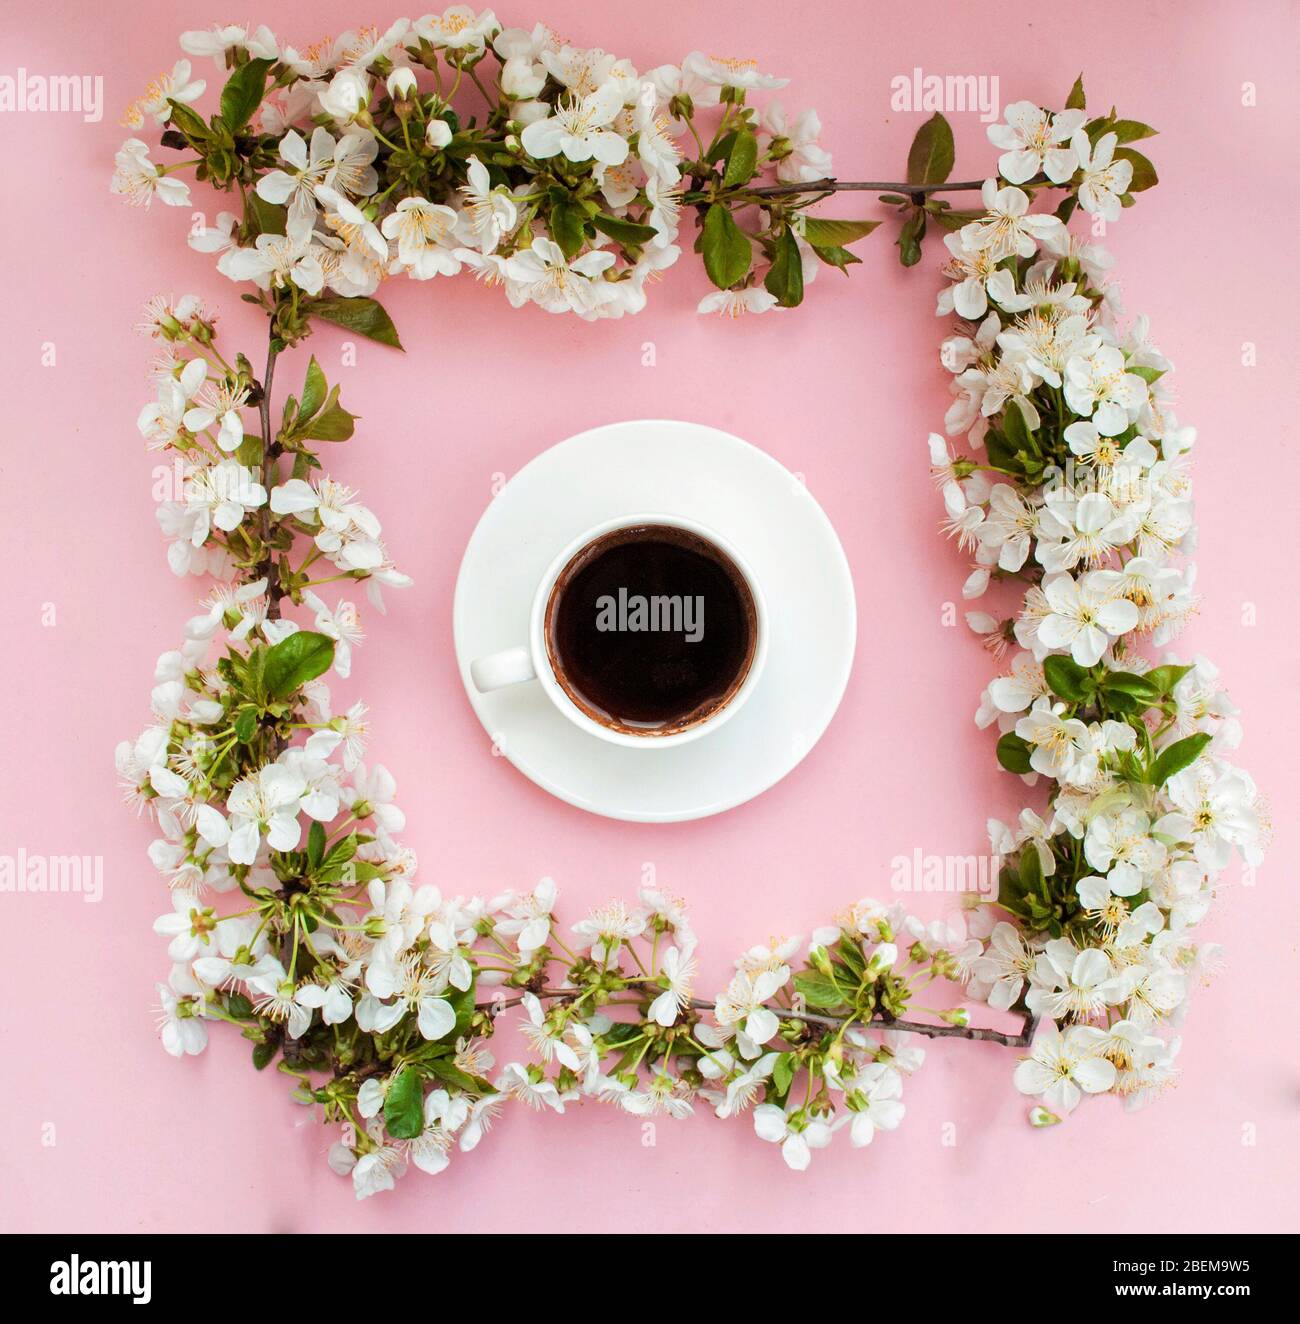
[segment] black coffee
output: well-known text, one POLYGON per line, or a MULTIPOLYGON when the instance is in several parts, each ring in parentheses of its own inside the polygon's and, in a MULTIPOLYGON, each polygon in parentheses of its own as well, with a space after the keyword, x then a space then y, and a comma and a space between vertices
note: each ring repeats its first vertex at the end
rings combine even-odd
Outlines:
POLYGON ((730 700, 747 675, 756 644, 756 608, 745 580, 733 562, 715 545, 689 532, 665 525, 647 525, 616 530, 593 541, 572 558, 557 580, 546 610, 546 638, 549 657, 560 683, 579 708, 604 725, 645 735, 668 734, 702 721, 730 700))

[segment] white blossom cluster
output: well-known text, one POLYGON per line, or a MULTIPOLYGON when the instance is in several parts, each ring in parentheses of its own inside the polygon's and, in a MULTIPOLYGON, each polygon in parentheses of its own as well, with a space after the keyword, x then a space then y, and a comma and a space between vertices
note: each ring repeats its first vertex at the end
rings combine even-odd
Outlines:
POLYGON ((947 510, 947 528, 974 561, 963 595, 975 601, 1009 580, 1024 594, 1013 616, 973 609, 966 618, 998 657, 1009 652, 1008 672, 987 687, 975 720, 1002 733, 999 756, 1030 785, 1048 779, 1047 807, 1025 808, 1016 824, 989 823, 993 852, 1022 864, 1000 894, 1012 909, 978 905, 970 927, 986 949, 967 965, 969 993, 996 1008, 1026 1007, 1044 1021, 1031 1055, 1015 1072, 1018 1089, 1042 1100, 1034 1120, 1049 1124, 1073 1109, 1085 1094, 1111 1093, 1142 1103, 1173 1077, 1180 1040, 1174 1035, 1193 985, 1217 964, 1218 948, 1196 936, 1235 848, 1249 868, 1261 860, 1261 811, 1254 782, 1225 757, 1240 743, 1240 725, 1210 661, 1149 656, 1169 643, 1195 608, 1195 566, 1182 559, 1196 544, 1188 460, 1197 433, 1177 420, 1168 393, 1169 362, 1151 342, 1143 317, 1123 331, 1105 250, 1072 234, 1057 215, 1033 212, 1021 184, 1041 171, 1054 181, 1084 170, 1078 203, 1104 222, 1116 219, 1133 167, 1116 158, 1113 132, 1090 144, 1080 110, 1051 114, 1019 102, 988 135, 1005 153, 983 193, 986 214, 946 237, 950 258, 937 313, 962 319, 940 355, 954 379, 945 429, 958 448, 932 433, 929 458, 947 510))
MULTIPOLYGON (((254 193, 261 203, 285 210, 284 224, 251 239, 235 213, 223 212, 189 236, 192 247, 215 255, 221 273, 271 292, 293 288, 305 296, 369 297, 392 274, 422 281, 466 272, 503 290, 514 307, 528 302, 592 320, 641 311, 648 284, 679 259, 678 224, 685 186, 680 134, 698 135, 705 115, 717 120, 715 141, 740 128, 757 141, 756 164, 784 182, 822 178, 831 168, 815 111, 790 116, 775 100, 760 111, 742 108, 746 95, 782 87, 788 81, 760 73, 750 61, 713 58, 694 51, 681 63, 639 73, 626 58, 564 42, 545 26, 504 29, 491 12, 454 4, 442 13, 395 21, 385 30, 362 28, 299 50, 263 27, 225 26, 182 34, 181 47, 192 59, 214 58, 219 71, 249 60, 270 63, 274 84, 253 114, 248 133, 261 136, 254 193), (391 153, 420 158, 416 180, 464 180, 429 198, 408 178, 381 177, 375 163, 391 153), (477 111, 486 99, 486 122, 465 119, 467 94, 477 111), (580 226, 595 216, 596 233, 580 240, 580 226)), ((119 151, 112 189, 134 203, 191 206, 189 186, 176 174, 188 164, 158 165, 144 140, 132 136, 119 151)), ((187 113, 207 89, 187 57, 154 82, 128 113, 128 124, 177 128, 177 102, 187 113)), ((758 282, 706 296, 699 308, 731 314, 774 308, 778 299, 758 282)), ((805 282, 821 264, 811 245, 798 239, 805 282)))

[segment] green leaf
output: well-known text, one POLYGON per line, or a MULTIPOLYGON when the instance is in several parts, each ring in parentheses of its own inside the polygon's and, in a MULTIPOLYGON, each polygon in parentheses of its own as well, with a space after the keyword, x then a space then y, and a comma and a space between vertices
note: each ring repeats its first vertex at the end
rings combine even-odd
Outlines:
POLYGON ((313 355, 309 361, 299 406, 298 417, 300 421, 311 418, 324 402, 327 392, 327 385, 325 377, 316 359, 313 355))
POLYGON ((1039 451, 1020 405, 1013 400, 1007 406, 1004 412, 1002 430, 1008 443, 1015 451, 1035 454, 1039 451))
POLYGON ((1022 850, 1019 861, 1019 880, 1021 892, 1026 894, 1041 891, 1043 878, 1041 862, 1037 848, 1032 845, 1028 845, 1022 850))
POLYGON ((367 297, 348 298, 330 297, 313 301, 308 308, 310 315, 324 319, 355 333, 398 349, 403 349, 393 323, 386 311, 375 299, 367 297))
POLYGON ((451 1004, 456 1014, 456 1022, 454 1028, 443 1040, 454 1043, 468 1034, 472 1018, 475 1012, 475 992, 476 980, 472 979, 469 989, 463 990, 449 988, 444 996, 451 1004))
POLYGON ((926 212, 918 208, 912 214, 902 225, 896 244, 900 251, 900 263, 905 267, 915 266, 920 260, 922 253, 922 243, 926 230, 926 212))
POLYGON ((750 238, 736 223, 730 211, 725 205, 713 203, 706 213, 701 235, 704 266, 712 282, 720 289, 728 289, 740 283, 748 275, 752 260, 752 250, 750 238))
POLYGON ((431 1058, 427 1063, 428 1071, 433 1075, 467 1093, 476 1094, 481 1093, 481 1086, 476 1078, 462 1071, 445 1058, 431 1058))
POLYGON ((837 954, 840 958, 857 976, 861 976, 866 966, 866 959, 860 945, 847 936, 842 936, 836 947, 837 954))
POLYGON ((421 1075, 414 1067, 406 1066, 399 1071, 389 1084, 384 1103, 385 1127, 392 1137, 402 1139, 412 1139, 420 1135, 424 1126, 423 1105, 423 1083, 421 1075))
POLYGON ((1052 655, 1045 658, 1043 666, 1045 678, 1054 695, 1073 703, 1087 702, 1094 694, 1094 685, 1088 670, 1064 655, 1052 655))
POLYGON ((1122 144, 1147 138, 1158 135, 1158 131, 1146 124, 1139 121, 1125 119, 1113 121, 1106 131, 1116 133, 1118 142, 1122 144))
POLYGON ((1160 696, 1169 695, 1175 687, 1192 669, 1192 665, 1178 665, 1169 664, 1154 668, 1146 673, 1146 678, 1157 687, 1160 696))
POLYGON ((600 213, 591 218, 591 223, 597 230, 625 246, 642 246, 655 238, 657 231, 651 226, 641 224, 603 213, 600 213))
POLYGON ((777 239, 774 259, 764 279, 765 288, 776 297, 779 305, 783 307, 793 307, 802 302, 804 290, 802 259, 795 236, 787 226, 777 239))
POLYGON ((1013 732, 1007 732, 998 741, 996 751, 998 761, 1002 767, 1011 772, 1022 775, 1031 772, 1030 755, 1030 748, 1027 743, 1013 732))
POLYGON ((1210 734, 1202 732, 1182 739, 1166 747, 1156 759, 1149 773, 1149 781, 1156 787, 1162 786, 1172 777, 1192 764, 1212 738, 1210 734))
POLYGON ((266 655, 264 677, 267 696, 273 698, 286 699, 304 684, 324 673, 333 661, 335 642, 324 635, 309 631, 297 631, 270 648, 266 655))
POLYGON ((267 72, 275 61, 260 59, 254 59, 235 70, 222 89, 220 100, 220 116, 231 133, 238 135, 246 126, 262 100, 267 72))
POLYGON ((250 743, 257 729, 258 723, 258 713, 256 709, 251 707, 245 707, 239 711, 233 724, 233 729, 237 739, 244 744, 250 743))
POLYGON ((906 178, 909 184, 938 184, 946 181, 954 164, 955 152, 952 130, 944 116, 937 112, 918 129, 909 151, 906 178))
POLYGON ((794 1076, 794 1061, 793 1054, 788 1052, 782 1052, 777 1057, 773 1067, 772 1080, 778 1095, 785 1096, 788 1092, 794 1076))
POLYGON ((1147 676, 1124 671, 1106 672, 1102 679, 1103 688, 1109 693, 1116 692, 1129 696, 1143 706, 1149 706, 1159 699, 1161 692, 1160 687, 1147 676))
POLYGON ((188 139, 197 144, 206 141, 210 136, 209 126, 189 105, 169 99, 168 104, 170 108, 169 124, 179 130, 188 139))
POLYGON ((314 870, 323 862, 326 834, 323 824, 318 821, 313 821, 309 830, 307 848, 307 856, 310 867, 314 870))
POLYGON ((734 142, 728 155, 723 177, 723 187, 733 187, 746 184, 753 178, 756 172, 758 149, 757 140, 754 134, 746 128, 737 132, 734 142))
POLYGON ((814 251, 818 258, 826 264, 841 270, 847 276, 847 269, 849 265, 860 264, 861 260, 848 249, 840 246, 824 246, 812 245, 814 251))
POLYGON ((1133 168, 1133 177, 1128 189, 1130 193, 1144 191, 1158 184, 1159 180, 1154 166, 1150 160, 1135 149, 1127 147, 1118 147, 1114 154, 1115 158, 1131 161, 1133 168))
POLYGON ((567 259, 573 259, 582 249, 586 241, 585 230, 586 213, 581 207, 567 200, 553 203, 550 211, 549 226, 552 239, 561 249, 567 259))
POLYGON ((795 989, 802 995, 809 1006, 818 1009, 831 1010, 845 1005, 845 998, 830 978, 814 970, 801 970, 794 975, 795 989))
POLYGON ((305 439, 337 442, 346 440, 352 436, 354 431, 355 416, 337 403, 338 388, 334 387, 322 412, 301 427, 295 427, 293 436, 305 439))
POLYGON ((1143 365, 1127 364, 1125 370, 1126 372, 1137 375, 1149 384, 1153 384, 1165 374, 1165 370, 1143 365))
POLYGON ((253 191, 249 191, 245 198, 246 211, 253 223, 253 238, 261 234, 284 235, 286 231, 287 215, 287 208, 282 205, 269 203, 253 191))
POLYGON ((1077 77, 1065 104, 1065 109, 1085 109, 1086 103, 1082 74, 1077 77))
POLYGON ((868 235, 882 223, 872 220, 845 220, 805 217, 802 237, 815 248, 830 247, 843 247, 868 235))
POLYGON ((252 1054, 252 1061, 256 1070, 261 1071, 274 1059, 277 1049, 273 1042, 262 1042, 254 1046, 252 1054))

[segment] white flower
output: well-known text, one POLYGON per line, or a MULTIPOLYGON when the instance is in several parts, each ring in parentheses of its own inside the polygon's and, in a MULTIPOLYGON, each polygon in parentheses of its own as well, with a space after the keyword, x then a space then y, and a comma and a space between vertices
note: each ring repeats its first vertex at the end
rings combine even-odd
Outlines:
POLYGON ((257 181, 256 192, 266 202, 288 206, 288 223, 291 228, 310 230, 317 214, 315 196, 317 188, 324 184, 333 163, 335 140, 326 128, 318 127, 312 133, 310 147, 297 131, 291 129, 279 143, 279 158, 291 168, 292 173, 279 169, 270 170, 257 181))
POLYGON ((1100 492, 1088 492, 1074 500, 1056 501, 1049 495, 1049 507, 1061 526, 1059 537, 1051 541, 1041 539, 1035 553, 1049 575, 1069 570, 1082 563, 1089 568, 1108 560, 1113 550, 1132 541, 1138 530, 1140 515, 1135 509, 1118 513, 1110 497, 1100 492))
POLYGON ((576 1073, 582 1069, 582 1065, 574 1049, 548 1021, 539 999, 532 992, 522 995, 521 1004, 528 1019, 520 1027, 523 1036, 543 1063, 549 1065, 554 1059, 576 1073))
POLYGON ((554 1083, 539 1075, 536 1079, 522 1063, 509 1063, 495 1082, 497 1090, 538 1110, 548 1107, 559 1113, 564 1113, 565 1103, 554 1083))
POLYGON ((171 1056, 198 1055, 207 1045, 207 1029, 201 1018, 203 997, 196 984, 178 991, 163 982, 155 985, 160 999, 160 1014, 158 1022, 163 1047, 171 1056))
POLYGON ((540 880, 533 892, 521 897, 511 895, 494 900, 489 907, 492 911, 502 910, 504 917, 497 921, 496 932, 516 938, 516 945, 522 957, 526 960, 547 941, 553 921, 552 913, 557 899, 557 888, 553 879, 548 877, 540 880))
POLYGON ((1118 219, 1122 209, 1121 196, 1127 192, 1132 181, 1133 165, 1128 159, 1113 160, 1117 139, 1116 133, 1106 133, 1091 147, 1086 133, 1081 130, 1073 136, 1072 145, 1084 174, 1078 192, 1080 205, 1090 214, 1097 215, 1110 222, 1118 219))
POLYGON ((802 1115, 788 1114, 779 1106, 764 1103, 753 1110, 755 1133, 760 1139, 781 1145, 782 1156, 788 1167, 796 1171, 805 1171, 811 1162, 811 1150, 829 1146, 833 1137, 832 1129, 826 1122, 816 1119, 805 1119, 802 1115))
POLYGON ((342 679, 350 676, 352 647, 364 640, 364 632, 361 628, 356 607, 351 602, 341 601, 332 610, 312 590, 304 590, 303 599, 307 606, 316 613, 314 626, 317 631, 336 641, 334 653, 333 669, 342 679))
POLYGON ((1106 1036, 1095 1027, 1073 1026, 1062 1035, 1054 1023, 1048 1021, 1039 1031, 1031 1055, 1017 1066, 1014 1077, 1016 1087, 1023 1094, 1041 1097, 1046 1106, 1059 1115, 1071 1113, 1086 1093, 1102 1093, 1114 1085, 1116 1073, 1113 1063, 1100 1055, 1106 1044, 1106 1036))
POLYGON ((318 99, 321 110, 340 124, 349 124, 368 106, 370 98, 370 84, 364 73, 352 68, 344 68, 335 75, 329 85, 318 93, 318 99))
POLYGON ((660 974, 667 982, 667 987, 654 999, 649 1009, 649 1017, 659 1025, 666 1028, 675 1024, 679 1013, 690 1004, 696 967, 695 959, 674 946, 667 949, 663 956, 660 974))
POLYGON ((562 154, 571 161, 582 162, 594 159, 606 165, 620 165, 628 156, 628 142, 609 127, 623 108, 623 91, 616 82, 608 81, 586 96, 571 95, 557 104, 553 115, 529 124, 523 130, 520 141, 525 151, 536 159, 547 159, 562 154))
POLYGON ((224 68, 224 57, 228 51, 243 46, 248 38, 246 28, 235 25, 218 25, 210 29, 184 31, 180 37, 180 46, 185 53, 197 56, 211 56, 220 68, 224 68))
POLYGON ((136 130, 143 125, 146 116, 151 117, 157 126, 165 125, 172 115, 172 102, 190 104, 197 100, 206 89, 205 79, 191 80, 191 61, 179 60, 170 73, 160 75, 128 109, 122 121, 129 127, 136 130))
MULTIPOLYGON (((940 291, 936 311, 938 316, 945 316, 955 311, 957 315, 969 321, 976 321, 984 317, 988 309, 988 290, 1002 269, 997 266, 999 259, 993 245, 977 248, 968 246, 961 233, 944 234, 943 241, 951 256, 942 269, 942 274, 953 283, 940 291)), ((960 371, 967 363, 954 368, 950 356, 943 361, 952 370, 960 371)))
POLYGON ((530 299, 550 313, 576 312, 589 317, 612 295, 612 288, 600 277, 615 261, 615 255, 607 250, 592 250, 569 262, 558 245, 542 236, 536 236, 529 247, 515 253, 508 260, 506 270, 509 283, 517 289, 520 299, 530 299))
POLYGON ((1099 344, 1092 352, 1071 357, 1064 368, 1064 388, 1066 401, 1076 413, 1090 418, 1100 435, 1111 437, 1124 432, 1137 418, 1148 399, 1147 383, 1139 375, 1129 372, 1122 352, 1114 346, 1099 344))
POLYGON ((427 15, 417 20, 413 26, 413 33, 437 48, 467 52, 482 51, 488 39, 500 31, 500 24, 490 9, 477 14, 470 6, 457 4, 449 7, 440 15, 427 15))
MULTIPOLYGON (((716 1000, 715 1015, 720 1026, 737 1026, 756 1050, 776 1035, 779 1023, 776 1013, 764 1005, 789 979, 789 967, 782 966, 775 970, 739 971, 732 979, 725 992, 716 1000)), ((745 1052, 746 1057, 756 1057, 758 1052, 745 1052)))
POLYGON ((830 154, 817 143, 822 130, 817 111, 810 109, 800 112, 791 122, 780 101, 773 101, 766 107, 761 118, 761 124, 771 139, 782 139, 789 146, 789 154, 777 162, 776 173, 779 180, 786 182, 806 182, 827 178, 832 172, 832 159, 830 154))
POLYGON ((147 144, 132 137, 125 142, 115 157, 116 167, 110 185, 110 192, 124 197, 130 205, 147 207, 156 195, 166 206, 187 206, 190 201, 189 186, 182 180, 171 177, 149 159, 147 144))
POLYGON ((998 162, 1000 175, 1013 185, 1026 183, 1041 171, 1054 183, 1063 183, 1075 172, 1078 163, 1074 146, 1062 147, 1082 126, 1087 117, 1083 109, 1071 109, 1050 115, 1029 101, 1018 101, 1005 108, 1005 124, 991 124, 986 131, 990 142, 1004 151, 998 162))
POLYGON ((382 1128, 375 1123, 370 1123, 374 1130, 369 1132, 376 1147, 360 1157, 351 1170, 355 1195, 358 1201, 395 1187, 396 1180, 404 1175, 407 1169, 406 1159, 402 1149, 383 1140, 382 1128))
POLYGON ((1168 796, 1184 819, 1174 830, 1180 836, 1193 841, 1196 858, 1209 869, 1222 869, 1229 860, 1231 847, 1236 846, 1248 864, 1259 863, 1260 820, 1255 804, 1257 793, 1252 779, 1242 770, 1216 760, 1202 759, 1172 777, 1167 786, 1168 796))
POLYGON ((378 184, 378 174, 373 164, 378 152, 378 141, 370 131, 355 129, 344 134, 335 145, 332 154, 332 163, 324 178, 326 186, 345 195, 368 196, 376 191, 378 184))
POLYGON ((231 822, 226 836, 213 818, 199 822, 199 833, 213 845, 225 845, 232 864, 253 865, 263 836, 274 851, 294 850, 300 840, 299 803, 306 787, 300 776, 283 765, 274 764, 265 766, 235 783, 226 799, 231 822))
POLYGON ((186 510, 191 522, 191 542, 196 547, 201 546, 208 536, 211 527, 228 532, 239 526, 249 510, 257 509, 268 501, 265 487, 254 481, 251 471, 234 460, 227 460, 194 472, 187 481, 185 489, 186 510))
POLYGON ((260 234, 252 247, 235 248, 223 253, 217 268, 231 280, 252 280, 260 289, 285 288, 291 283, 310 295, 319 295, 324 285, 324 275, 317 250, 308 231, 296 228, 292 233, 284 235, 260 234))
POLYGON ((456 1025, 456 1010, 445 997, 446 983, 435 971, 425 964, 420 954, 414 953, 403 962, 401 983, 397 991, 399 998, 407 1010, 414 1010, 417 1014, 417 1023, 421 1036, 428 1041, 438 1041, 450 1034, 456 1025))
POLYGON ((1034 987, 1026 1001, 1031 1010, 1054 1019, 1084 1019, 1101 1013, 1108 1007, 1125 1001, 1131 991, 1131 982, 1125 973, 1116 974, 1106 953, 1098 948, 1077 949, 1068 938, 1049 941, 1035 964, 1034 987))
POLYGON ((994 928, 988 946, 983 955, 972 962, 971 973, 974 978, 990 986, 986 998, 989 1006, 999 1010, 1008 1010, 1018 1001, 1027 980, 1034 970, 1038 955, 1028 947, 1020 930, 1010 923, 1001 920, 994 928))
POLYGON ((697 51, 688 55, 681 66, 683 75, 694 78, 707 85, 718 87, 729 87, 747 90, 775 90, 786 86, 790 80, 763 74, 759 71, 755 60, 708 56, 697 51))
POLYGON ((902 1090, 902 1078, 897 1070, 883 1063, 872 1063, 863 1067, 853 1079, 845 1081, 845 1090, 851 1111, 850 1134, 851 1144, 856 1148, 870 1144, 877 1130, 894 1130, 900 1125, 906 1109, 900 1101, 902 1090))
POLYGON ((734 320, 748 313, 763 313, 778 306, 777 298, 764 288, 755 286, 742 289, 718 290, 703 297, 696 308, 699 314, 715 313, 734 320))
POLYGON ((168 956, 174 962, 189 963, 203 953, 212 942, 218 926, 216 913, 210 908, 201 906, 193 895, 181 890, 172 892, 172 912, 159 917, 153 924, 154 933, 172 938, 168 948, 168 956))
POLYGON ((460 215, 448 206, 431 203, 422 197, 407 197, 398 204, 394 212, 383 220, 381 230, 386 239, 397 240, 398 254, 394 270, 407 270, 413 279, 426 280, 439 275, 455 275, 461 270, 461 263, 454 250, 458 242, 460 215))
POLYGON ((646 913, 638 908, 629 908, 623 901, 615 900, 591 911, 587 917, 572 926, 572 932, 583 941, 582 945, 595 949, 616 946, 639 936, 645 932, 648 920, 646 913))
POLYGON ((404 813, 392 802, 396 792, 396 781, 384 766, 376 765, 372 773, 368 773, 364 764, 360 764, 355 771, 353 797, 350 807, 353 814, 359 819, 372 818, 381 833, 399 833, 404 829, 406 821, 404 813))
POLYGON ((502 237, 512 232, 517 224, 518 214, 517 206, 507 190, 492 186, 488 170, 476 156, 469 156, 467 164, 467 183, 461 190, 466 198, 466 211, 479 250, 485 254, 493 253, 502 237))
POLYGON ((967 249, 988 252, 995 263, 1009 256, 1031 257, 1037 252, 1037 241, 1045 242, 1063 228, 1061 221, 1054 216, 1041 214, 1028 215, 1029 197, 1021 189, 1013 187, 998 189, 994 180, 987 180, 982 187, 982 199, 988 215, 981 220, 968 223, 960 232, 961 241, 967 249))
POLYGON ((190 400, 206 380, 206 362, 199 357, 186 362, 179 376, 165 376, 158 382, 158 400, 145 406, 138 417, 137 427, 151 449, 162 449, 176 442, 186 429, 185 420, 190 400))
POLYGON ((1103 583, 1099 584, 1092 574, 1077 580, 1067 573, 1051 576, 1044 581, 1043 588, 1049 611, 1038 627, 1038 638, 1049 648, 1068 649, 1074 661, 1082 667, 1096 666, 1113 639, 1134 629, 1138 623, 1139 615, 1137 607, 1127 599, 1111 597, 1103 583))

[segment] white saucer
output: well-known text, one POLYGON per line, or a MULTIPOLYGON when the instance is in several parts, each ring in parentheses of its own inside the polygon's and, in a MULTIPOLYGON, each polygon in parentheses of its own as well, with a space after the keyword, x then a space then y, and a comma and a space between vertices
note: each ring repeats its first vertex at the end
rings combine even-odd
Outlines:
POLYGON ((856 638, 856 606, 848 563, 832 524, 802 483, 766 453, 728 433, 683 421, 628 421, 586 431, 545 451, 518 472, 489 505, 469 541, 458 577, 453 613, 456 652, 463 682, 476 713, 501 752, 534 783, 575 806, 607 817, 642 822, 682 821, 720 813, 765 792, 795 767, 821 736, 838 707, 850 673, 856 638), (612 745, 579 729, 555 708, 535 681, 480 695, 470 678, 470 664, 476 657, 525 643, 532 595, 553 557, 584 530, 616 515, 650 509, 698 520, 734 544, 749 563, 763 591, 770 616, 769 656, 759 683, 745 707, 715 732, 673 749, 630 749, 612 745))

